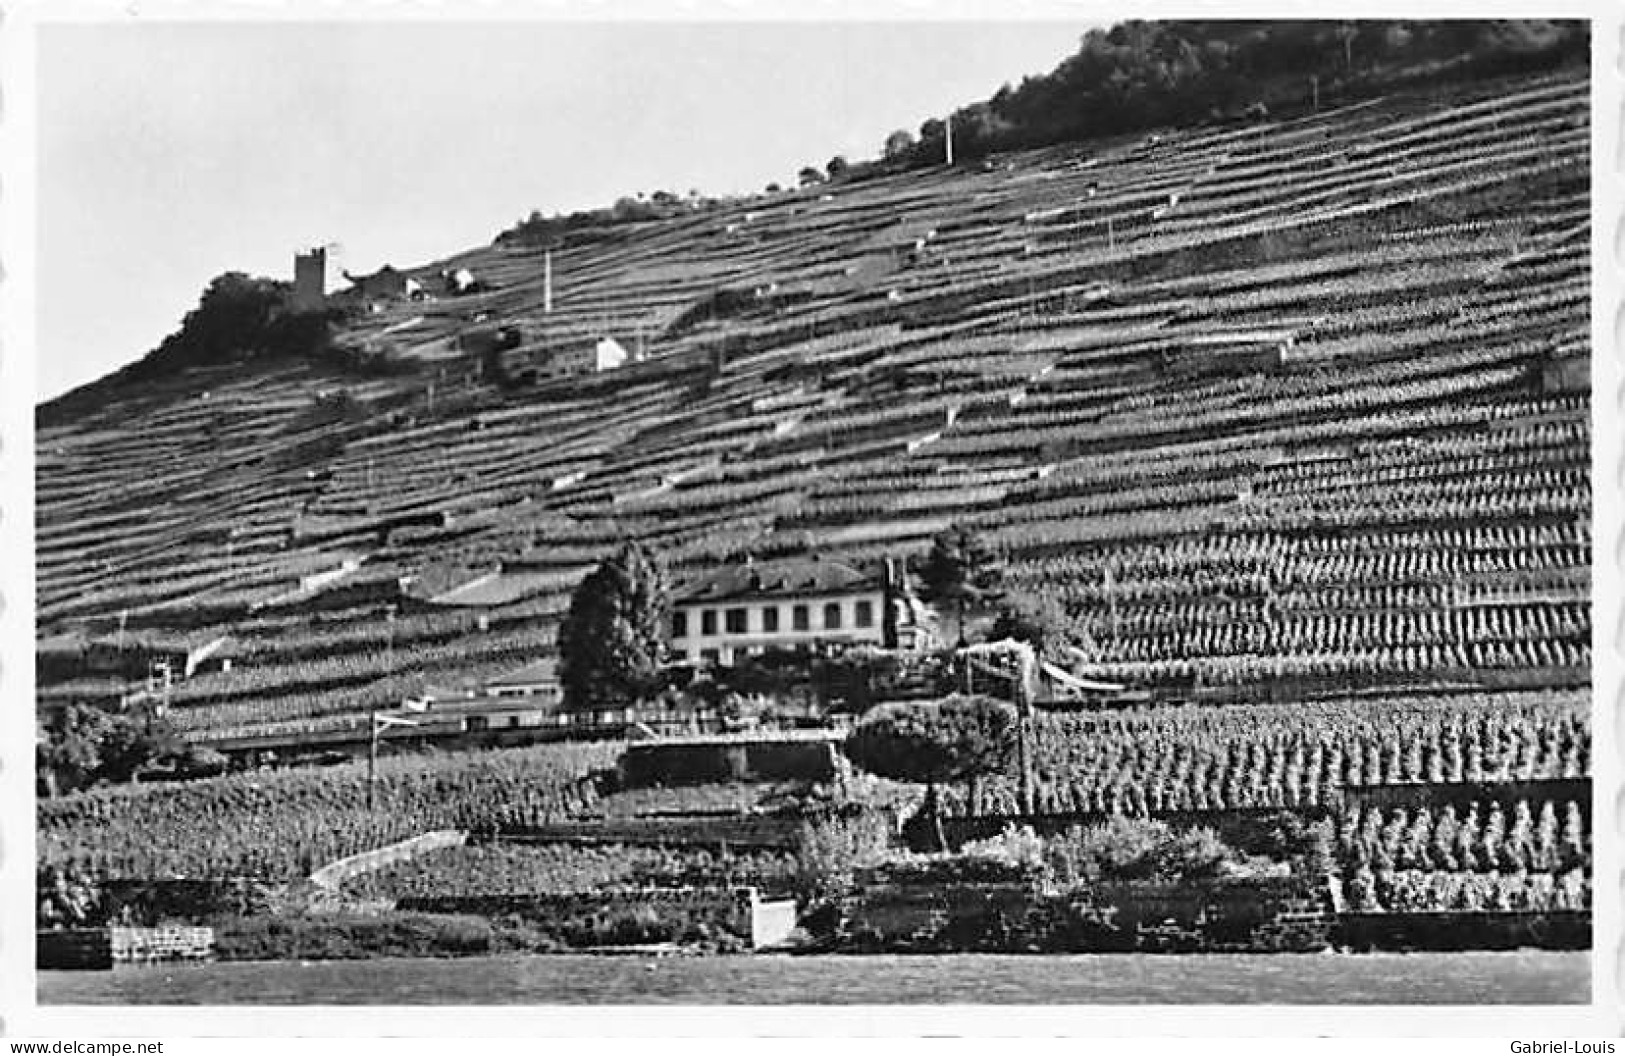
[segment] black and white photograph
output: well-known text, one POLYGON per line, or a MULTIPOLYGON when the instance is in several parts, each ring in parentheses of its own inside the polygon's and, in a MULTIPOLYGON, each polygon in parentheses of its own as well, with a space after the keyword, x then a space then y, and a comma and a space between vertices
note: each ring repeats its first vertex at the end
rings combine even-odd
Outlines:
MULTIPOLYGON (((1583 7, 1534 19, 1441 8, 1435 18, 1152 17, 1120 5, 934 18, 930 5, 817 17, 615 17, 598 7, 545 17, 223 8, 107 9, 31 24, 28 93, 32 153, 29 270, 31 342, 6 345, 5 459, 23 463, 32 499, 7 497, 7 618, 20 621, 3 666, 8 698, 33 679, 33 793, 6 817, 12 908, 34 939, 5 946, 42 1024, 163 1007, 174 1034, 190 1009, 410 1006, 457 1031, 457 1006, 746 1006, 929 1007, 1220 1006, 1445 1009, 1545 1008, 1610 1032, 1616 917, 1614 685, 1596 672, 1612 645, 1616 474, 1612 349, 1613 240, 1598 77, 1616 100, 1618 25, 1583 7)), ((6 779, 28 781, 17 716, 6 779)))

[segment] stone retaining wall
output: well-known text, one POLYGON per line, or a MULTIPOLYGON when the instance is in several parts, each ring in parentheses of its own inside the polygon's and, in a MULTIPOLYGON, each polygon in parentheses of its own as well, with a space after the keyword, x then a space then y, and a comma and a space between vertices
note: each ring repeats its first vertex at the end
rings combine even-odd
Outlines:
POLYGON ((682 932, 696 927, 728 934, 753 948, 782 942, 796 924, 794 901, 764 901, 753 886, 730 889, 688 888, 656 888, 546 895, 425 896, 401 898, 395 904, 397 911, 520 918, 572 932, 621 917, 639 918, 654 926, 682 932))
POLYGON ((803 819, 797 816, 770 816, 735 815, 692 818, 641 818, 586 820, 531 826, 501 833, 499 838, 519 842, 603 843, 662 846, 669 845, 750 847, 792 849, 797 845, 803 819))
POLYGON ((44 970, 66 970, 111 969, 113 963, 110 933, 107 928, 94 929, 68 929, 36 932, 36 968, 44 970))
POLYGON ((1356 950, 1417 950, 1440 951, 1469 950, 1510 950, 1528 947, 1544 949, 1588 949, 1592 947, 1592 916, 1590 910, 1538 911, 1344 913, 1339 916, 1333 934, 1334 944, 1356 950))
POLYGON ((214 929, 209 927, 173 926, 152 928, 116 926, 110 928, 74 929, 37 932, 36 964, 39 969, 83 970, 88 969, 110 969, 115 964, 136 964, 184 960, 209 960, 214 956, 215 940, 214 929))
POLYGON ((1386 809, 1449 806, 1463 808, 1473 803, 1497 803, 1508 806, 1524 800, 1536 804, 1549 801, 1559 803, 1574 802, 1579 804, 1584 815, 1589 818, 1591 812, 1592 784, 1589 778, 1500 782, 1426 783, 1344 786, 1339 796, 1346 807, 1360 806, 1386 809))
POLYGON ((162 961, 211 959, 214 951, 214 929, 210 927, 175 926, 152 928, 115 927, 109 928, 112 959, 115 963, 140 963, 162 961))
POLYGON ((619 782, 625 788, 751 780, 791 780, 830 781, 836 777, 838 752, 834 735, 817 737, 775 739, 653 742, 629 745, 617 764, 619 782))
POLYGON ((1205 950, 1261 950, 1325 948, 1331 919, 1317 894, 1286 878, 1254 881, 1170 883, 1130 882, 1103 884, 1063 894, 1047 893, 1031 883, 979 881, 922 883, 866 883, 841 906, 841 942, 854 950, 870 952, 887 950, 1021 952, 1092 952, 1168 949, 1205 950))

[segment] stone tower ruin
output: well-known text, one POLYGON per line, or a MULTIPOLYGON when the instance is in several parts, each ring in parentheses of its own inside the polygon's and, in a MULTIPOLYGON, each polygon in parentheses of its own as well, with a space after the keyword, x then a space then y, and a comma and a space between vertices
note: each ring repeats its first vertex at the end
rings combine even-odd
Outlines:
POLYGON ((295 255, 292 308, 295 313, 318 313, 324 311, 327 279, 327 251, 325 245, 295 255))

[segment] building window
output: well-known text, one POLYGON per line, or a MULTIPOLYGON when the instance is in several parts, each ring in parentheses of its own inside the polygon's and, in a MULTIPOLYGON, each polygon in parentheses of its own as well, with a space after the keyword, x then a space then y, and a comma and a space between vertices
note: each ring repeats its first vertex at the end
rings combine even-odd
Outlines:
POLYGON ((873 603, 869 600, 860 600, 855 603, 854 626, 862 628, 873 627, 873 603))
POLYGON ((676 660, 682 661, 688 659, 688 651, 685 649, 673 649, 671 652, 672 657, 676 660))
POLYGON ((764 606, 761 610, 762 631, 770 633, 779 631, 779 611, 777 606, 764 606))
POLYGON ((795 631, 805 631, 810 629, 810 619, 808 605, 799 604, 792 607, 792 626, 795 631))
POLYGON ((468 716, 466 724, 466 728, 468 732, 485 732, 488 728, 488 718, 485 716, 468 716))
POLYGON ((700 656, 702 660, 711 663, 716 663, 719 659, 719 651, 714 648, 709 648, 700 650, 700 656))
POLYGON ((701 633, 705 636, 714 636, 716 633, 716 610, 707 609, 702 611, 701 616, 701 633))
POLYGON ((842 624, 841 608, 839 602, 829 602, 823 606, 823 626, 827 629, 839 629, 842 624))
POLYGON ((743 608, 732 608, 725 611, 725 622, 727 634, 743 634, 747 632, 747 610, 743 608))
POLYGON ((520 725, 520 717, 516 715, 512 715, 508 717, 508 724, 509 728, 518 728, 520 725))
POLYGON ((672 613, 672 636, 676 638, 686 637, 688 633, 688 612, 681 610, 672 613))

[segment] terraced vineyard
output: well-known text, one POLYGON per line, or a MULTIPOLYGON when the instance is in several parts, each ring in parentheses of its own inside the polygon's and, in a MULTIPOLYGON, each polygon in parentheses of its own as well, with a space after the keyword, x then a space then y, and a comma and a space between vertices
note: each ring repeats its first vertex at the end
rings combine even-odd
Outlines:
MULTIPOLYGON (((42 408, 38 436, 38 612, 40 634, 230 633, 237 663, 177 685, 173 715, 199 738, 267 724, 329 725, 410 688, 490 675, 547 650, 571 583, 626 533, 653 543, 679 571, 749 553, 909 554, 956 517, 980 523, 1009 557, 1013 581, 1064 601, 1099 676, 1190 693, 1255 693, 1326 681, 1382 687, 1583 688, 1589 683, 1590 403, 1586 383, 1559 368, 1589 355, 1588 87, 1579 76, 1550 76, 1384 100, 1248 128, 1190 130, 1013 155, 979 171, 937 169, 780 194, 706 214, 621 228, 620 237, 555 252, 555 311, 543 317, 541 251, 512 246, 480 248, 422 269, 469 266, 490 290, 371 314, 341 337, 387 349, 417 372, 362 380, 294 362, 252 362, 116 387, 42 408), (506 391, 485 383, 454 341, 477 312, 492 322, 542 318, 551 336, 614 334, 648 359, 595 379, 506 391), (730 315, 708 309, 719 290, 777 290, 758 307, 730 315), (323 412, 341 390, 360 413, 323 412)), ((116 698, 123 681, 72 669, 41 680, 39 704, 116 698)))
POLYGON ((598 742, 451 756, 400 757, 380 762, 375 809, 368 809, 365 765, 238 774, 175 785, 113 787, 40 802, 38 856, 41 866, 80 867, 97 876, 152 878, 259 877, 282 881, 301 879, 328 862, 437 829, 491 829, 561 820, 590 805, 596 799, 591 774, 613 764, 618 748, 598 742))
MULTIPOLYGON (((1104 716, 1039 715, 1032 735, 1036 809, 1046 813, 1212 811, 1246 808, 1298 808, 1333 804, 1336 790, 1345 786, 1523 782, 1583 778, 1590 773, 1589 694, 1545 691, 1440 697, 1429 695, 1198 708, 1148 709, 1104 716)), ((947 793, 949 809, 966 814, 1016 814, 1019 800, 1015 777, 999 776, 981 782, 975 803, 965 803, 963 790, 947 793)))
POLYGON ((497 843, 446 849, 357 878, 346 885, 346 892, 365 898, 524 895, 576 893, 603 888, 695 885, 725 887, 751 885, 778 893, 788 889, 794 880, 795 864, 792 856, 765 852, 724 852, 693 848, 503 844, 497 843))

